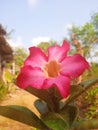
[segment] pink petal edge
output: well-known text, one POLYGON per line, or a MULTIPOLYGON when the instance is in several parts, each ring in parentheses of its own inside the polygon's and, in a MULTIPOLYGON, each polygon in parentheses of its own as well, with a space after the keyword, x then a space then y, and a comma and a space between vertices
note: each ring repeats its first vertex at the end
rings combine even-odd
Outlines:
POLYGON ((75 55, 67 57, 62 61, 61 66, 61 72, 60 73, 64 75, 69 76, 72 78, 75 78, 81 75, 86 69, 90 69, 89 63, 86 61, 84 57, 83 57, 79 54, 75 54, 75 55))
POLYGON ((45 52, 42 52, 40 48, 36 47, 31 47, 30 49, 29 47, 30 53, 30 54, 26 60, 25 59, 24 65, 29 65, 33 67, 37 67, 42 68, 45 64, 47 61, 47 56, 43 53, 45 52))
POLYGON ((58 77, 54 78, 47 79, 44 81, 43 88, 46 89, 47 89, 53 86, 56 86, 60 93, 63 98, 67 97, 69 95, 70 91, 70 78, 68 77, 62 76, 64 75, 59 75, 58 77))
POLYGON ((67 41, 64 40, 62 46, 57 45, 55 46, 49 47, 48 50, 48 60, 51 61, 55 60, 59 62, 60 62, 66 57, 68 50, 69 52, 70 47, 67 41))
POLYGON ((17 85, 21 88, 26 88, 30 86, 31 86, 38 89, 42 89, 43 87, 44 80, 47 78, 45 77, 43 71, 39 68, 33 68, 30 66, 26 66, 22 68, 20 73, 17 78, 17 85))

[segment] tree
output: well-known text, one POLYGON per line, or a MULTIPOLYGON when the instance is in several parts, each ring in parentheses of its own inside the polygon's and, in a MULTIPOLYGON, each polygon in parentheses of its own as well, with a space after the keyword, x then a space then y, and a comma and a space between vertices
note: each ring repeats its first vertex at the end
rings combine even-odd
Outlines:
POLYGON ((15 64, 17 67, 21 67, 22 66, 24 61, 27 56, 27 53, 25 49, 23 48, 15 48, 14 51, 14 58, 15 64))
POLYGON ((48 42, 42 42, 37 46, 40 48, 46 53, 49 46, 50 46, 48 42))
POLYGON ((86 23, 82 26, 75 26, 74 24, 70 30, 68 30, 71 36, 74 34, 76 38, 76 39, 80 41, 82 45, 84 56, 89 57, 90 57, 90 51, 93 46, 96 45, 97 41, 98 42, 98 13, 96 13, 91 16, 91 21, 86 23))
POLYGON ((56 45, 56 41, 50 40, 52 41, 46 42, 42 42, 37 46, 40 48, 46 53, 47 53, 47 49, 51 46, 52 46, 56 45))
POLYGON ((98 12, 95 12, 91 17, 91 22, 96 30, 98 31, 98 12))

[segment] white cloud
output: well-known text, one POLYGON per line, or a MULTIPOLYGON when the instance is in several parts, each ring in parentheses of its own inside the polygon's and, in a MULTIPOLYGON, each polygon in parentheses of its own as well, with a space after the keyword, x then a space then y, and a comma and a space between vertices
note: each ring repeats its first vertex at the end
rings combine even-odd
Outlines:
POLYGON ((29 6, 32 8, 36 7, 37 3, 38 5, 38 0, 27 0, 29 6))
POLYGON ((7 41, 10 45, 10 46, 14 48, 17 47, 23 47, 23 42, 21 37, 19 36, 15 39, 7 39, 7 41))
POLYGON ((72 29, 73 25, 74 24, 67 24, 66 26, 65 24, 65 29, 69 30, 72 29))
POLYGON ((33 38, 32 41, 33 45, 36 46, 42 42, 49 42, 51 39, 48 37, 44 37, 38 36, 40 37, 33 38))

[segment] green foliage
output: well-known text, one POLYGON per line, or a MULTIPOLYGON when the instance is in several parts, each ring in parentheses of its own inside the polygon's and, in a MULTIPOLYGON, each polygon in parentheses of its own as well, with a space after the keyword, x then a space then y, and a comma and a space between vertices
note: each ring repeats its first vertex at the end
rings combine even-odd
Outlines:
MULTIPOLYGON (((91 49, 94 45, 97 45, 98 41, 98 12, 94 14, 91 16, 91 22, 88 22, 83 25, 84 26, 79 26, 73 25, 73 27, 69 30, 67 30, 71 33, 69 34, 75 34, 76 39, 80 40, 80 43, 82 43, 82 45, 84 56, 88 57, 86 58, 90 57, 90 53, 91 49)), ((70 40, 71 42, 71 39, 70 40)))
POLYGON ((15 78, 15 75, 12 75, 7 69, 4 73, 4 78, 5 82, 1 80, 0 81, 0 100, 2 100, 10 91, 15 90, 14 84, 15 80, 14 82, 15 78))
POLYGON ((47 50, 49 47, 50 46, 48 42, 42 42, 37 46, 40 48, 45 52, 47 52, 47 50))
POLYGON ((27 56, 27 53, 25 49, 23 48, 15 48, 14 51, 14 55, 15 65, 18 66, 22 66, 24 61, 27 56))
POLYGON ((69 126, 68 125, 66 121, 66 119, 65 121, 63 117, 62 119, 62 116, 57 113, 54 113, 50 112, 48 113, 40 118, 42 118, 42 120, 46 123, 44 124, 48 124, 46 125, 54 130, 63 130, 68 129, 69 126))
POLYGON ((97 130, 98 128, 98 119, 86 120, 85 119, 80 121, 75 122, 71 129, 72 130, 94 130, 92 129, 97 130))
POLYGON ((73 32, 76 36, 76 38, 80 40, 81 39, 83 45, 87 45, 85 46, 92 44, 94 41, 96 32, 95 31, 94 27, 91 23, 87 23, 81 27, 75 26, 73 26, 71 30, 70 30, 72 34, 73 32))
POLYGON ((95 78, 93 77, 98 77, 98 63, 94 63, 94 62, 90 64, 90 71, 85 71, 83 75, 82 76, 82 80, 85 80, 95 78))
POLYGON ((40 48, 46 53, 47 53, 47 49, 51 46, 52 46, 56 45, 56 42, 54 41, 51 41, 47 42, 42 42, 37 46, 40 48))
MULTIPOLYGON (((72 87, 71 92, 71 96, 67 99, 64 101, 61 102, 63 103, 62 107, 58 107, 58 112, 55 108, 54 110, 55 104, 59 103, 58 104, 57 106, 59 106, 61 101, 59 97, 59 100, 54 100, 55 96, 52 99, 51 94, 49 91, 43 90, 39 91, 31 88, 27 89, 27 91, 40 98, 44 100, 45 101, 38 100, 35 105, 35 106, 38 110, 40 113, 40 118, 36 116, 36 114, 32 112, 32 111, 25 107, 12 105, 13 106, 0 106, 0 115, 7 117, 12 119, 26 124, 32 126, 41 130, 79 130, 93 128, 98 128, 98 124, 96 120, 90 120, 90 124, 88 120, 84 121, 78 121, 76 118, 78 114, 78 110, 74 103, 75 99, 78 97, 89 88, 93 85, 97 83, 98 83, 98 78, 90 80, 83 82, 79 85, 71 86, 72 87), (51 104, 50 106, 48 105, 51 104), (95 121, 95 125, 94 123, 95 121), (54 106, 51 106, 52 105, 54 106)), ((91 93, 94 97, 98 90, 98 89, 95 89, 93 93, 91 93)), ((95 110, 95 108, 93 107, 89 109, 91 110, 95 110)), ((53 90, 55 90, 54 88, 53 90)), ((56 95, 56 92, 55 93, 56 95)))
POLYGON ((91 17, 91 22, 94 26, 97 31, 98 29, 98 12, 95 12, 91 17))
POLYGON ((0 81, 0 100, 2 100, 4 98, 8 91, 8 88, 3 81, 0 81))
POLYGON ((74 105, 68 105, 64 107, 60 110, 60 117, 61 115, 66 122, 67 122, 69 126, 72 126, 77 117, 78 113, 78 108, 74 105))
POLYGON ((13 82, 13 81, 15 77, 14 75, 7 70, 4 72, 4 77, 6 82, 9 83, 13 82))
POLYGON ((93 25, 91 23, 87 23, 81 27, 73 26, 74 27, 70 30, 72 34, 73 33, 74 33, 77 39, 80 40, 81 40, 82 45, 84 54, 84 56, 89 56, 89 52, 94 43, 95 43, 96 39, 96 32, 93 25))
POLYGON ((10 106, 0 106, 0 115, 2 115, 17 121, 24 123, 28 125, 33 126, 39 129, 46 130, 46 129, 49 130, 47 126, 35 115, 32 111, 25 107, 12 105, 10 106))
POLYGON ((98 118, 98 99, 97 101, 98 97, 98 85, 94 85, 96 86, 93 86, 93 88, 86 92, 85 101, 84 102, 85 104, 89 104, 89 106, 85 115, 87 119, 89 119, 98 118))
POLYGON ((94 77, 98 77, 98 63, 92 63, 91 66, 91 78, 94 77))

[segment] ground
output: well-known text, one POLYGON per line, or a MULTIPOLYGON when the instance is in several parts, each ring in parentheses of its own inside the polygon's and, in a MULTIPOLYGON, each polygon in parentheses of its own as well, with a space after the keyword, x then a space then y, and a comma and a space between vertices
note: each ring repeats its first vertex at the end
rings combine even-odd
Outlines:
MULTIPOLYGON (((0 101, 0 105, 20 105, 25 106, 32 110, 34 112, 39 116, 39 114, 36 109, 33 105, 34 100, 35 102, 36 97, 25 91, 20 89, 15 89, 15 90, 8 94, 4 99, 5 100, 0 101)), ((2 116, 0 116, 0 130, 30 130, 33 129, 32 130, 35 128, 31 128, 31 127, 22 123, 6 118, 2 116)))

